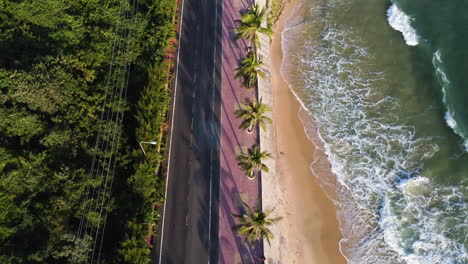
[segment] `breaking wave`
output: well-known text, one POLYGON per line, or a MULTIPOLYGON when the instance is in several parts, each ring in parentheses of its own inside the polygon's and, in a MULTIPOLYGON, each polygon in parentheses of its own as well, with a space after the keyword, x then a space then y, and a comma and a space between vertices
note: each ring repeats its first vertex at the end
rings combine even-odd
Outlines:
POLYGON ((447 94, 450 88, 451 83, 444 69, 441 50, 437 50, 433 55, 432 64, 435 70, 436 75, 438 79, 442 89, 443 98, 443 102, 447 109, 444 117, 447 124, 453 131, 463 139, 463 147, 465 151, 468 151, 468 140, 460 128, 456 120, 455 111, 451 109, 449 101, 447 98, 447 94))
POLYGON ((422 177, 417 177, 409 180, 405 180, 387 192, 382 206, 380 224, 384 230, 386 242, 409 264, 430 263, 468 263, 468 255, 465 246, 459 243, 462 239, 460 231, 468 229, 468 212, 467 190, 463 188, 434 186, 428 178, 422 177))
MULTIPOLYGON (((282 74, 314 121, 314 125, 338 182, 337 190, 338 194, 340 228, 344 238, 340 246, 349 263, 468 263, 467 251, 454 234, 465 234, 467 226, 467 188, 436 187, 421 174, 423 161, 433 156, 438 151, 438 147, 431 138, 417 137, 413 127, 406 124, 398 117, 399 101, 379 92, 385 84, 385 72, 375 70, 372 54, 351 34, 352 30, 344 26, 328 24, 323 14, 319 21, 307 21, 297 16, 290 19, 289 26, 283 33, 283 49, 285 57, 282 66, 282 74), (303 38, 304 34, 315 30, 319 37, 306 39, 305 45, 297 46, 298 39, 303 38)), ((407 42, 414 43, 417 39, 407 28, 403 28, 402 17, 395 5, 389 12, 393 25, 405 31, 407 42)), ((319 6, 310 13, 324 14, 319 6)))
POLYGON ((390 26, 396 30, 402 33, 406 43, 411 46, 415 46, 418 45, 418 36, 415 29, 411 27, 411 18, 407 15, 401 10, 400 10, 396 4, 392 4, 387 11, 387 19, 390 26))

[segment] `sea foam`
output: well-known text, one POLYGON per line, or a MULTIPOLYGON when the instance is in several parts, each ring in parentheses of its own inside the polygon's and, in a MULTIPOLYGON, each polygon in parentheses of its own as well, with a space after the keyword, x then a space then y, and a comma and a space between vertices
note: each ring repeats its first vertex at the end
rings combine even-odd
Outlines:
POLYGON ((402 181, 394 188, 388 190, 382 206, 380 224, 385 234, 385 241, 409 264, 432 263, 468 263, 468 254, 463 244, 458 243, 461 238, 457 238, 468 225, 466 221, 468 217, 466 193, 467 189, 463 187, 443 187, 433 185, 427 177, 418 177, 402 181))
MULTIPOLYGON (((369 224, 379 222, 379 201, 384 193, 391 187, 394 180, 398 176, 418 169, 419 160, 424 156, 416 153, 429 153, 435 149, 424 149, 426 145, 424 140, 415 139, 413 129, 408 126, 397 124, 397 117, 391 114, 398 105, 393 98, 379 94, 373 90, 373 85, 382 80, 383 76, 381 72, 370 73, 365 69, 371 55, 350 37, 350 30, 345 29, 328 28, 323 34, 323 45, 310 45, 304 48, 308 53, 299 59, 299 67, 307 92, 302 97, 303 103, 314 116, 320 136, 324 143, 324 150, 332 165, 332 169, 340 185, 344 186, 350 196, 340 194, 341 210, 338 214, 342 217, 341 221, 342 233, 346 235, 346 239, 354 239, 342 250, 350 263, 403 263, 398 255, 393 253, 385 241, 384 234, 377 225, 369 224), (385 118, 374 115, 377 112, 391 113, 385 118)), ((289 30, 286 35, 294 32, 289 30)))
MULTIPOLYGON (((468 189, 461 187, 439 186, 420 174, 424 161, 439 150, 432 138, 417 137, 413 127, 406 124, 397 114, 400 108, 398 100, 385 94, 387 75, 373 67, 375 59, 353 32, 353 28, 327 21, 327 8, 331 8, 338 1, 332 1, 323 6, 315 5, 302 16, 298 13, 292 16, 282 38, 284 55, 281 72, 304 107, 313 116, 313 125, 304 124, 309 134, 317 134, 338 183, 336 187, 339 198, 337 203, 340 228, 344 238, 340 243, 340 249, 350 264, 445 263, 468 263, 466 249, 457 235, 463 235, 468 227, 467 220, 468 189)), ((411 31, 410 19, 395 6, 389 9, 389 18, 398 25, 407 25, 404 35, 411 31)), ((409 42, 418 44, 415 31, 409 42)), ((321 179, 324 175, 315 175, 321 179)))
POLYGON ((390 8, 387 11, 387 19, 390 26, 396 30, 402 33, 404 38, 407 45, 414 46, 418 45, 418 36, 415 29, 411 27, 411 23, 412 19, 401 10, 400 10, 396 4, 392 4, 390 8))
POLYGON ((451 111, 449 111, 445 113, 445 117, 444 117, 448 126, 458 135, 463 138, 463 147, 466 152, 468 152, 468 139, 465 138, 458 125, 456 120, 450 112, 451 111))
POLYGON ((433 54, 432 63, 439 81, 442 88, 442 92, 443 96, 442 98, 443 102, 447 109, 444 118, 448 126, 458 135, 463 139, 463 149, 468 152, 468 140, 463 133, 460 128, 456 120, 453 109, 451 109, 447 94, 450 89, 451 82, 445 71, 442 56, 442 50, 438 50, 433 54))
POLYGON ((445 117, 446 122, 448 126, 454 130, 456 133, 459 129, 456 121, 450 113, 451 112, 446 112, 445 117))
MULTIPOLYGON (((344 237, 339 246, 350 264, 392 263, 467 263, 466 250, 452 234, 463 234, 462 230, 467 228, 466 200, 468 189, 445 187, 434 187, 431 182, 420 174, 423 162, 439 150, 430 138, 417 137, 414 128, 403 123, 395 114, 400 106, 396 99, 377 92, 387 76, 383 73, 371 68, 373 57, 352 33, 352 29, 339 25, 328 24, 322 16, 313 23, 295 23, 283 33, 283 46, 285 58, 282 68, 282 73, 305 108, 311 113, 325 152, 330 160, 332 170, 338 179, 339 209, 338 214, 341 230, 344 237), (314 30, 321 38, 307 39, 302 47, 295 44, 303 34, 314 30)), ((311 10, 317 14, 324 14, 323 10, 311 10)), ((294 21, 303 21, 296 17, 294 21)))

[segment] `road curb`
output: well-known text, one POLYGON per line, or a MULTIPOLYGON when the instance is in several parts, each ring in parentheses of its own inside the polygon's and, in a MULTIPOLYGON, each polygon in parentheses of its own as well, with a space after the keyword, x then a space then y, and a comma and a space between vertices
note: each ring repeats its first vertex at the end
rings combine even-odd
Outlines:
MULTIPOLYGON (((279 177, 276 172, 276 155, 275 124, 274 111, 266 113, 273 121, 266 131, 260 129, 259 134, 260 147, 262 151, 266 151, 272 154, 272 157, 264 162, 270 169, 269 173, 262 172, 261 177, 261 191, 262 203, 261 201, 262 210, 266 210, 278 208, 281 197, 281 192, 279 186, 279 177)), ((260 46, 257 51, 264 64, 262 70, 265 72, 266 78, 258 78, 258 97, 262 99, 264 104, 269 105, 273 110, 273 99, 271 81, 270 43, 270 37, 261 34, 260 37, 260 46)), ((265 238, 263 242, 264 248, 264 253, 269 263, 277 264, 281 263, 280 259, 281 253, 281 236, 279 224, 275 224, 269 229, 275 238, 270 241, 269 245, 265 238)), ((267 0, 254 0, 262 8, 266 7, 267 0)), ((274 210, 273 217, 277 216, 278 212, 274 210)))

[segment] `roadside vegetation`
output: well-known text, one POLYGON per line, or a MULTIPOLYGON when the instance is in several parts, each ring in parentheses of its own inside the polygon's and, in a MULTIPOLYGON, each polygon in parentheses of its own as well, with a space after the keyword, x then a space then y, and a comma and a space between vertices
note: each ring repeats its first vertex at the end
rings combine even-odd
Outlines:
POLYGON ((271 154, 265 151, 261 151, 259 145, 254 145, 248 149, 247 153, 240 153, 237 157, 239 162, 238 164, 240 167, 246 174, 249 179, 254 179, 259 171, 269 172, 269 169, 262 161, 267 158, 271 158, 271 154))
POLYGON ((166 117, 170 99, 169 85, 176 42, 175 38, 177 5, 176 0, 152 0, 142 1, 118 0, 96 1, 54 0, 5 0, 0 3, 0 152, 0 263, 89 263, 91 257, 103 263, 150 263, 151 237, 159 224, 158 207, 163 201, 164 185, 161 166, 165 149, 164 135, 167 130, 166 117), (145 156, 140 149, 139 141, 157 141, 156 145, 147 146, 145 156))
POLYGON ((284 9, 284 6, 288 0, 269 0, 267 6, 268 4, 270 11, 268 20, 274 25, 278 20, 280 16, 284 9))
POLYGON ((270 240, 275 238, 269 229, 269 227, 277 222, 283 218, 281 217, 270 217, 273 211, 272 209, 263 212, 258 205, 253 210, 244 202, 244 214, 232 214, 237 219, 239 223, 232 228, 241 236, 244 236, 244 243, 248 242, 252 244, 261 239, 265 238, 270 245, 270 240))
MULTIPOLYGON (((243 78, 242 84, 248 91, 252 91, 258 87, 258 77, 266 78, 266 75, 262 68, 264 65, 260 57, 257 52, 260 47, 260 34, 271 37, 273 33, 272 27, 280 15, 284 5, 282 0, 272 0, 272 2, 268 1, 266 8, 262 8, 255 3, 248 7, 246 11, 240 12, 240 19, 235 21, 236 25, 233 41, 244 39, 248 41, 249 45, 246 56, 239 61, 239 65, 235 70, 235 78, 243 78)), ((269 244, 273 236, 269 229, 269 227, 279 221, 282 217, 270 218, 271 210, 266 210, 264 213, 258 205, 253 211, 245 202, 244 206, 241 210, 242 214, 231 214, 237 219, 239 223, 232 227, 239 235, 244 237, 244 243, 248 241, 252 245, 259 240, 266 239, 269 244)), ((257 127, 267 131, 267 123, 271 124, 272 120, 265 114, 271 110, 270 106, 262 103, 262 98, 251 101, 242 102, 242 106, 234 112, 236 116, 242 120, 239 129, 245 130, 249 133, 253 132, 257 127)), ((273 156, 269 153, 261 150, 259 145, 255 144, 246 152, 242 152, 237 155, 238 165, 249 179, 253 180, 262 171, 267 172, 270 170, 263 161, 273 156)))
POLYGON ((239 66, 235 69, 236 73, 235 74, 235 78, 241 78, 243 79, 242 83, 244 87, 246 87, 250 92, 254 89, 256 85, 258 80, 258 76, 265 78, 266 76, 261 68, 264 64, 257 56, 256 52, 248 52, 246 57, 241 59, 239 66))
POLYGON ((242 103, 243 107, 235 111, 236 117, 243 120, 238 128, 245 129, 250 133, 252 132, 256 125, 259 125, 263 130, 267 130, 267 124, 272 124, 272 120, 265 114, 271 111, 271 108, 267 105, 262 103, 262 97, 258 101, 254 99, 252 102, 246 101, 242 103))
POLYGON ((234 31, 236 34, 233 40, 236 41, 243 38, 249 41, 249 45, 255 49, 260 48, 260 38, 259 34, 270 36, 273 34, 272 25, 268 18, 269 14, 266 8, 260 8, 258 4, 255 3, 249 6, 245 12, 240 12, 240 19, 235 21, 236 25, 237 25, 234 31))

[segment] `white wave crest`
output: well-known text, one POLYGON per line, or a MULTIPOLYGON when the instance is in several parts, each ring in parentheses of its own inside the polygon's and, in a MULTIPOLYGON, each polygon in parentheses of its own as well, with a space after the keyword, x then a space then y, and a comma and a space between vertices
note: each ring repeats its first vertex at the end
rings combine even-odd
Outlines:
POLYGON ((418 36, 415 29, 411 27, 410 23, 412 19, 402 11, 393 3, 387 11, 387 19, 391 27, 398 31, 402 33, 405 40, 406 44, 411 46, 415 46, 419 44, 418 40, 418 36))
MULTIPOLYGON (((306 39, 305 45, 298 47, 294 42, 298 35, 310 31, 302 23, 299 27, 291 28, 283 34, 285 62, 282 66, 282 73, 306 108, 312 115, 320 138, 338 181, 346 190, 338 190, 340 197, 339 217, 341 230, 345 238, 340 244, 349 264, 395 263, 466 263, 451 261, 466 260, 466 250, 450 232, 463 234, 467 227, 464 211, 468 203, 463 197, 467 197, 467 191, 448 187, 434 188, 427 179, 419 176, 423 160, 433 155, 439 149, 430 138, 417 138, 413 127, 404 124, 395 113, 400 108, 396 99, 377 92, 385 79, 385 73, 376 71, 371 67, 373 58, 349 29, 342 26, 310 24, 311 28, 322 29, 320 39, 306 39), (448 217, 443 227, 437 228, 437 222, 444 220, 447 213, 448 217), (412 237, 412 227, 419 236, 412 237), (399 221, 411 213, 413 217, 399 221), (415 178, 406 182, 400 180, 415 178), (430 195, 430 199, 421 199, 430 195), (407 253, 409 247, 413 252, 407 253)), ((323 19, 315 23, 325 23, 323 19)))
POLYGON ((449 110, 447 113, 446 111, 445 117, 444 117, 448 126, 458 135, 464 139, 463 142, 463 144, 464 150, 468 152, 468 139, 464 138, 463 134, 460 129, 455 118, 454 117, 449 110))
POLYGON ((450 88, 451 83, 444 69, 441 50, 437 50, 433 55, 432 63, 442 88, 443 99, 443 103, 447 106, 447 111, 445 114, 444 118, 448 126, 458 135, 463 139, 463 147, 466 152, 468 152, 468 140, 462 132, 456 121, 456 117, 454 116, 453 109, 450 108, 448 99, 447 94, 450 88))
POLYGON ((448 126, 454 130, 456 133, 459 129, 456 121, 450 113, 451 112, 446 112, 445 117, 446 122, 448 126))
POLYGON ((442 87, 443 99, 444 104, 448 103, 447 102, 447 91, 450 85, 450 81, 448 77, 443 68, 445 68, 443 66, 441 50, 437 50, 433 55, 432 63, 434 68, 436 72, 436 74, 442 87))
POLYGON ((414 139, 414 128, 397 123, 398 118, 393 113, 399 104, 392 98, 375 92, 374 85, 383 79, 383 73, 379 72, 370 73, 366 67, 369 63, 370 54, 349 36, 351 31, 346 29, 329 28, 323 34, 323 45, 310 45, 305 47, 306 54, 299 56, 299 68, 302 69, 301 79, 305 84, 306 93, 301 92, 304 105, 312 112, 317 125, 320 136, 324 142, 324 150, 331 162, 333 171, 339 182, 349 190, 349 196, 340 195, 342 223, 342 233, 349 237, 353 237, 353 241, 349 242, 343 251, 350 263, 373 263, 402 263, 398 255, 386 246, 383 232, 378 230, 379 202, 383 194, 388 190, 399 175, 418 170, 421 158, 432 153, 435 149, 423 139, 414 139), (382 116, 375 113, 387 114, 382 116))
POLYGON ((468 190, 464 187, 434 187, 428 178, 418 177, 403 181, 397 186, 387 192, 382 206, 380 224, 385 234, 385 241, 409 264, 432 263, 468 263, 468 254, 463 245, 458 242, 464 234, 463 230, 468 228, 468 211, 466 195, 468 190))

